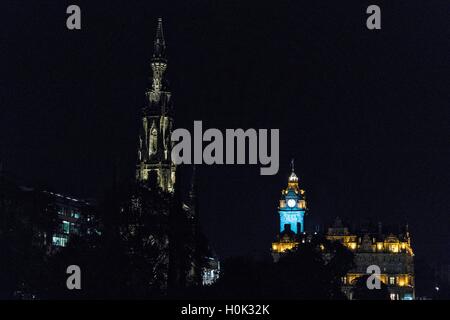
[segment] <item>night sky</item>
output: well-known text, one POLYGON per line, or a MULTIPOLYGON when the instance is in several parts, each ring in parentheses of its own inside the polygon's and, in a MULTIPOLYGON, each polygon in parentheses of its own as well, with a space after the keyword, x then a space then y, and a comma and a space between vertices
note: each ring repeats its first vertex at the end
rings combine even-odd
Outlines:
POLYGON ((374 222, 409 224, 416 255, 434 260, 447 260, 450 247, 450 185, 449 32, 448 1, 364 1, 205 1, 27 1, 7 0, 0 5, 0 157, 6 170, 23 184, 34 186, 43 185, 58 192, 81 197, 101 197, 105 189, 111 186, 115 162, 123 181, 134 176, 141 108, 145 100, 144 92, 150 85, 150 60, 158 16, 163 17, 169 64, 169 76, 175 105, 177 126, 192 129, 194 120, 203 120, 203 128, 280 128, 280 172, 274 176, 259 176, 259 165, 199 166, 198 179, 202 227, 220 257, 249 254, 266 256, 277 231, 278 215, 276 211, 281 189, 286 186, 290 159, 295 158, 296 172, 307 195, 309 214, 306 218, 306 229, 311 230, 340 216, 353 221, 368 219, 374 222), (82 9, 82 31, 66 30, 66 7, 77 3, 82 9), (370 31, 366 28, 366 7, 371 4, 380 5, 382 13, 382 30, 370 31))

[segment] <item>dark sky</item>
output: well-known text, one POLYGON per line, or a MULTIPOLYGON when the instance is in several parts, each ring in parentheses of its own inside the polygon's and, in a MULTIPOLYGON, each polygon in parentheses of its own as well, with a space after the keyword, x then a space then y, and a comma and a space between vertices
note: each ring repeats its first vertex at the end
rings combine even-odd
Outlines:
POLYGON ((114 162, 118 159, 122 179, 134 175, 138 131, 145 90, 149 85, 150 61, 157 17, 163 16, 169 59, 169 76, 175 103, 177 127, 192 128, 193 120, 202 120, 204 128, 280 128, 280 172, 274 176, 259 176, 259 166, 200 166, 199 173, 201 216, 203 228, 220 256, 243 254, 266 255, 277 230, 277 202, 288 177, 290 157, 296 158, 296 171, 306 192, 310 211, 306 219, 307 229, 329 221, 338 215, 353 220, 367 219, 389 223, 409 223, 417 256, 443 259, 450 250, 450 183, 449 34, 448 1, 257 1, 84 1, 3 1, 0 10, 0 156, 9 172, 28 185, 43 184, 59 192, 86 197, 99 197, 111 183, 114 162), (82 12, 82 31, 68 31, 65 26, 66 7, 73 3, 80 5, 82 12), (366 7, 377 3, 382 9, 382 31, 370 31, 365 28, 366 7))

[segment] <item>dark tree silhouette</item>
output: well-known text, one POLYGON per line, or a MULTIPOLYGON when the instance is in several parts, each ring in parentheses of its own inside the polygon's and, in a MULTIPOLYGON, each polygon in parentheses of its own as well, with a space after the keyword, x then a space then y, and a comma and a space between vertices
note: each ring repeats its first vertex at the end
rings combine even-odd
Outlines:
POLYGON ((39 292, 44 285, 42 276, 45 272, 48 250, 51 243, 51 237, 57 226, 56 209, 48 195, 40 190, 22 189, 2 175, 0 181, 0 261, 4 262, 0 264, 0 298, 7 299, 32 299, 39 292))
POLYGON ((228 259, 223 266, 224 271, 217 283, 201 292, 200 296, 204 297, 244 299, 346 299, 341 290, 341 279, 353 265, 353 254, 339 243, 333 243, 321 238, 317 238, 308 243, 301 244, 296 250, 285 253, 276 264, 271 261, 259 261, 246 257, 228 259))
POLYGON ((48 296, 70 299, 87 298, 91 299, 106 298, 146 298, 179 297, 185 295, 187 286, 200 284, 200 274, 194 274, 203 268, 201 263, 193 263, 204 256, 201 236, 194 232, 195 227, 191 220, 191 211, 186 211, 180 191, 173 193, 164 192, 158 185, 156 177, 152 176, 146 183, 131 183, 127 185, 116 184, 101 203, 97 219, 100 223, 99 232, 71 238, 67 247, 62 249, 55 255, 51 257, 49 271, 47 278, 49 282, 48 296), (70 291, 65 286, 67 266, 74 264, 81 267, 83 289, 70 291), (51 279, 51 274, 58 275, 51 279))
POLYGON ((353 291, 353 300, 390 300, 389 291, 388 293, 388 288, 382 281, 381 284, 380 289, 369 289, 367 285, 367 281, 370 275, 365 275, 355 279, 353 291))

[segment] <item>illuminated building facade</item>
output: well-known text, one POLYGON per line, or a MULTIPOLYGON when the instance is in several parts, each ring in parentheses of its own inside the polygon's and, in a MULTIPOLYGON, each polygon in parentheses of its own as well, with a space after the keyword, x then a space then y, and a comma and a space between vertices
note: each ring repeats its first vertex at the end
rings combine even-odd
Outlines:
POLYGON ((172 143, 171 142, 171 136, 173 124, 173 106, 170 92, 166 78, 167 61, 166 54, 166 46, 163 33, 162 20, 161 17, 158 21, 156 34, 154 42, 154 49, 153 56, 151 60, 151 66, 153 74, 151 88, 146 93, 147 102, 142 112, 142 124, 139 139, 138 161, 136 173, 136 177, 138 181, 147 181, 153 171, 157 179, 159 186, 165 191, 173 192, 175 181, 175 171, 176 167, 171 158, 172 143))
POLYGON ((83 235, 92 232, 91 228, 89 227, 90 223, 93 218, 92 211, 92 206, 86 201, 50 192, 46 192, 53 200, 54 205, 57 211, 57 215, 58 221, 56 230, 52 237, 52 247, 65 247, 70 239, 71 235, 83 235))
MULTIPOLYGON (((325 235, 326 239, 330 241, 338 241, 354 253, 354 268, 342 279, 343 283, 342 289, 348 298, 352 298, 356 278, 367 275, 367 266, 374 265, 379 266, 381 271, 380 280, 387 285, 391 300, 415 300, 414 254, 412 249, 410 236, 407 226, 400 232, 390 232, 384 233, 380 224, 376 230, 363 230, 356 232, 350 232, 338 218, 334 225, 330 227, 325 235)), ((280 225, 280 232, 272 245, 271 251, 274 262, 277 262, 282 254, 289 250, 294 250, 303 243, 310 242, 313 236, 304 232, 304 218, 307 207, 303 190, 299 188, 298 178, 292 169, 287 188, 282 190, 282 194, 278 209, 280 225)))
POLYGON ((291 173, 288 179, 288 187, 282 190, 278 210, 280 226, 280 232, 275 242, 272 243, 272 254, 275 261, 278 261, 280 254, 287 250, 293 250, 298 244, 307 240, 304 231, 304 218, 306 211, 305 191, 299 188, 299 183, 298 178, 294 171, 294 166, 292 161, 291 168, 291 173))
POLYGON ((343 226, 341 220, 337 219, 335 223, 327 232, 326 239, 333 241, 339 241, 353 252, 355 257, 354 260, 355 266, 343 279, 343 290, 349 299, 352 299, 352 289, 356 278, 367 274, 367 267, 371 265, 375 265, 380 267, 381 273, 380 278, 383 283, 387 285, 391 300, 413 300, 415 297, 415 286, 413 253, 410 236, 407 225, 403 231, 397 234, 390 233, 384 234, 380 224, 377 231, 373 232, 367 230, 363 232, 353 233, 349 232, 348 228, 343 226))

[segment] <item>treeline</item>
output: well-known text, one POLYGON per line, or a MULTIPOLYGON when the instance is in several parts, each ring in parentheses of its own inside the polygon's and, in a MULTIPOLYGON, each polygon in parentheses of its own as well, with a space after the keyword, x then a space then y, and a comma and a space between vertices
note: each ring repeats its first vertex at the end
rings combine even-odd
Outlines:
MULTIPOLYGON (((3 176, 0 179, 0 299, 127 299, 164 298, 188 286, 193 287, 201 285, 201 273, 205 257, 209 255, 209 249, 205 238, 200 232, 195 217, 194 204, 182 200, 180 191, 173 194, 162 191, 157 185, 153 176, 147 184, 129 183, 115 186, 107 191, 89 220, 89 225, 79 228, 86 231, 79 235, 71 235, 67 246, 55 248, 52 244, 52 236, 58 228, 58 213, 53 201, 43 190, 25 190, 3 176), (66 272, 69 265, 78 265, 81 271, 81 290, 68 290, 66 283, 69 276, 66 272), (186 203, 190 205, 187 212, 186 203)), ((83 225, 88 221, 80 220, 83 225)))

